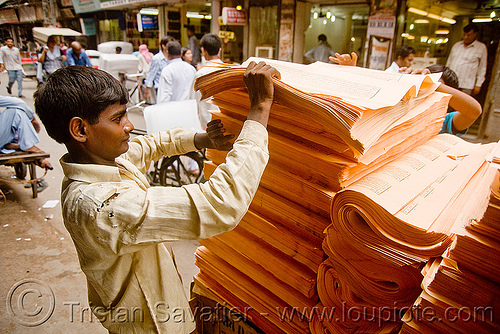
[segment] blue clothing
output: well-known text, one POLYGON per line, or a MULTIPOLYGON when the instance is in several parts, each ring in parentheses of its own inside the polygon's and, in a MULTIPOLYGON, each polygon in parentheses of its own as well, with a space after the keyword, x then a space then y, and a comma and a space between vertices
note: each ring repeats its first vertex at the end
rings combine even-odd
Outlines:
POLYGON ((23 100, 14 97, 0 96, 0 107, 7 107, 4 111, 0 113, 0 152, 5 153, 12 153, 14 150, 5 149, 4 146, 9 143, 11 143, 17 136, 21 150, 25 150, 31 148, 39 142, 38 136, 31 122, 34 116, 33 112, 23 100))
POLYGON ((7 70, 8 74, 9 81, 7 86, 9 91, 10 90, 11 90, 14 83, 17 79, 18 85, 18 96, 21 97, 22 95, 22 85, 23 75, 22 70, 7 70))
POLYGON ((457 131, 454 132, 452 120, 453 120, 454 115, 458 113, 459 112, 455 111, 453 112, 447 113, 447 114, 443 123, 442 129, 441 129, 440 133, 446 133, 453 134, 459 136, 460 136, 467 133, 468 129, 459 132, 457 131))
POLYGON ((76 56, 71 48, 69 48, 66 52, 67 59, 68 65, 87 66, 92 68, 92 64, 87 54, 86 54, 84 49, 81 49, 79 57, 76 56))
POLYGON ((161 51, 154 55, 151 61, 150 66, 145 79, 145 86, 150 88, 154 85, 155 89, 159 87, 160 77, 163 68, 169 64, 169 60, 165 57, 162 51, 161 51))

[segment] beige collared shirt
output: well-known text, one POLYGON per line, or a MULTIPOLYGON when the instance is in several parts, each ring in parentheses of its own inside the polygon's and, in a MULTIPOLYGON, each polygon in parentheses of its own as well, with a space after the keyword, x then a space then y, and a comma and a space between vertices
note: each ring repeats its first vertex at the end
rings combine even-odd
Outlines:
POLYGON ((209 180, 202 184, 193 184, 179 188, 171 187, 150 187, 144 175, 152 161, 158 159, 163 155, 175 155, 195 150, 193 132, 180 129, 167 131, 154 135, 134 138, 127 153, 116 159, 120 167, 86 164, 67 163, 67 154, 60 159, 66 177, 62 187, 62 208, 64 223, 72 237, 78 254, 81 267, 87 278, 90 305, 95 315, 111 333, 189 333, 196 329, 175 264, 169 240, 205 238, 231 230, 235 227, 246 212, 255 193, 268 160, 267 131, 259 122, 247 121, 227 158, 227 163, 219 166, 209 180))

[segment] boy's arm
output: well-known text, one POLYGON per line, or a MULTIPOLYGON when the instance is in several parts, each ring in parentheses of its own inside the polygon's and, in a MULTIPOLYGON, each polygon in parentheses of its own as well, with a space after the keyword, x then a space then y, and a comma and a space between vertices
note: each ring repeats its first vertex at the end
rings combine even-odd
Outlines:
POLYGON ((453 128, 456 132, 460 132, 465 130, 472 125, 475 121, 481 114, 482 110, 479 102, 469 95, 459 90, 453 88, 442 83, 437 89, 437 91, 450 94, 452 95, 449 105, 452 108, 457 111, 452 120, 453 128))

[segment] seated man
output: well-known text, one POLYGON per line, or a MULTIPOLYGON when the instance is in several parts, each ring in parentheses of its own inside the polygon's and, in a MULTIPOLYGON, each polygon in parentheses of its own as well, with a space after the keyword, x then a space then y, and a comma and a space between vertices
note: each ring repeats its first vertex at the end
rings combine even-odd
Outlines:
POLYGON ((266 127, 274 95, 273 76, 279 77, 279 71, 262 62, 257 65, 252 62, 247 68, 244 78, 250 98, 251 105, 247 119, 225 162, 217 168, 207 182, 179 187, 151 187, 144 175, 153 161, 165 156, 177 155, 204 148, 229 149, 232 135, 226 135, 220 120, 215 120, 208 125, 206 133, 196 133, 178 128, 129 140, 134 125, 128 120, 126 106, 128 95, 126 89, 108 73, 94 68, 70 66, 54 72, 35 93, 35 108, 49 135, 57 141, 64 144, 69 152, 60 159, 65 176, 62 187, 61 200, 64 223, 73 239, 82 269, 86 276, 90 308, 110 333, 190 333, 196 328, 176 267, 170 242, 181 239, 207 238, 233 229, 245 214, 254 196, 269 157, 266 127), (124 318, 120 310, 129 310, 134 316, 124 318), (184 320, 179 321, 175 314, 185 314, 184 320))
MULTIPOLYGON (((4 96, 0 96, 0 107, 5 107, 6 109, 0 113, 0 153, 12 153, 16 150, 21 150, 27 152, 35 153, 44 152, 39 148, 34 145, 40 142, 37 134, 42 128, 35 117, 33 112, 25 102, 19 98, 4 96)), ((43 168, 52 169, 51 163, 46 160, 42 160, 36 163, 43 168)))

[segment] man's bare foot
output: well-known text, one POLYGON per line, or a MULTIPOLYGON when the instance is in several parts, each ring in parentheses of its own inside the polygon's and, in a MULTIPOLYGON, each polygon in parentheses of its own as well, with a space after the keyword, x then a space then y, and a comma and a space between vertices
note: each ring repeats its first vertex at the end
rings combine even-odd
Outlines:
POLYGON ((18 143, 12 142, 7 144, 3 147, 10 150, 20 150, 20 145, 18 143))
POLYGON ((43 151, 39 148, 36 146, 32 146, 32 147, 25 150, 24 150, 25 152, 34 153, 43 153, 43 151))
POLYGON ((51 164, 48 160, 37 160, 36 163, 38 166, 44 169, 53 170, 53 168, 51 164))

